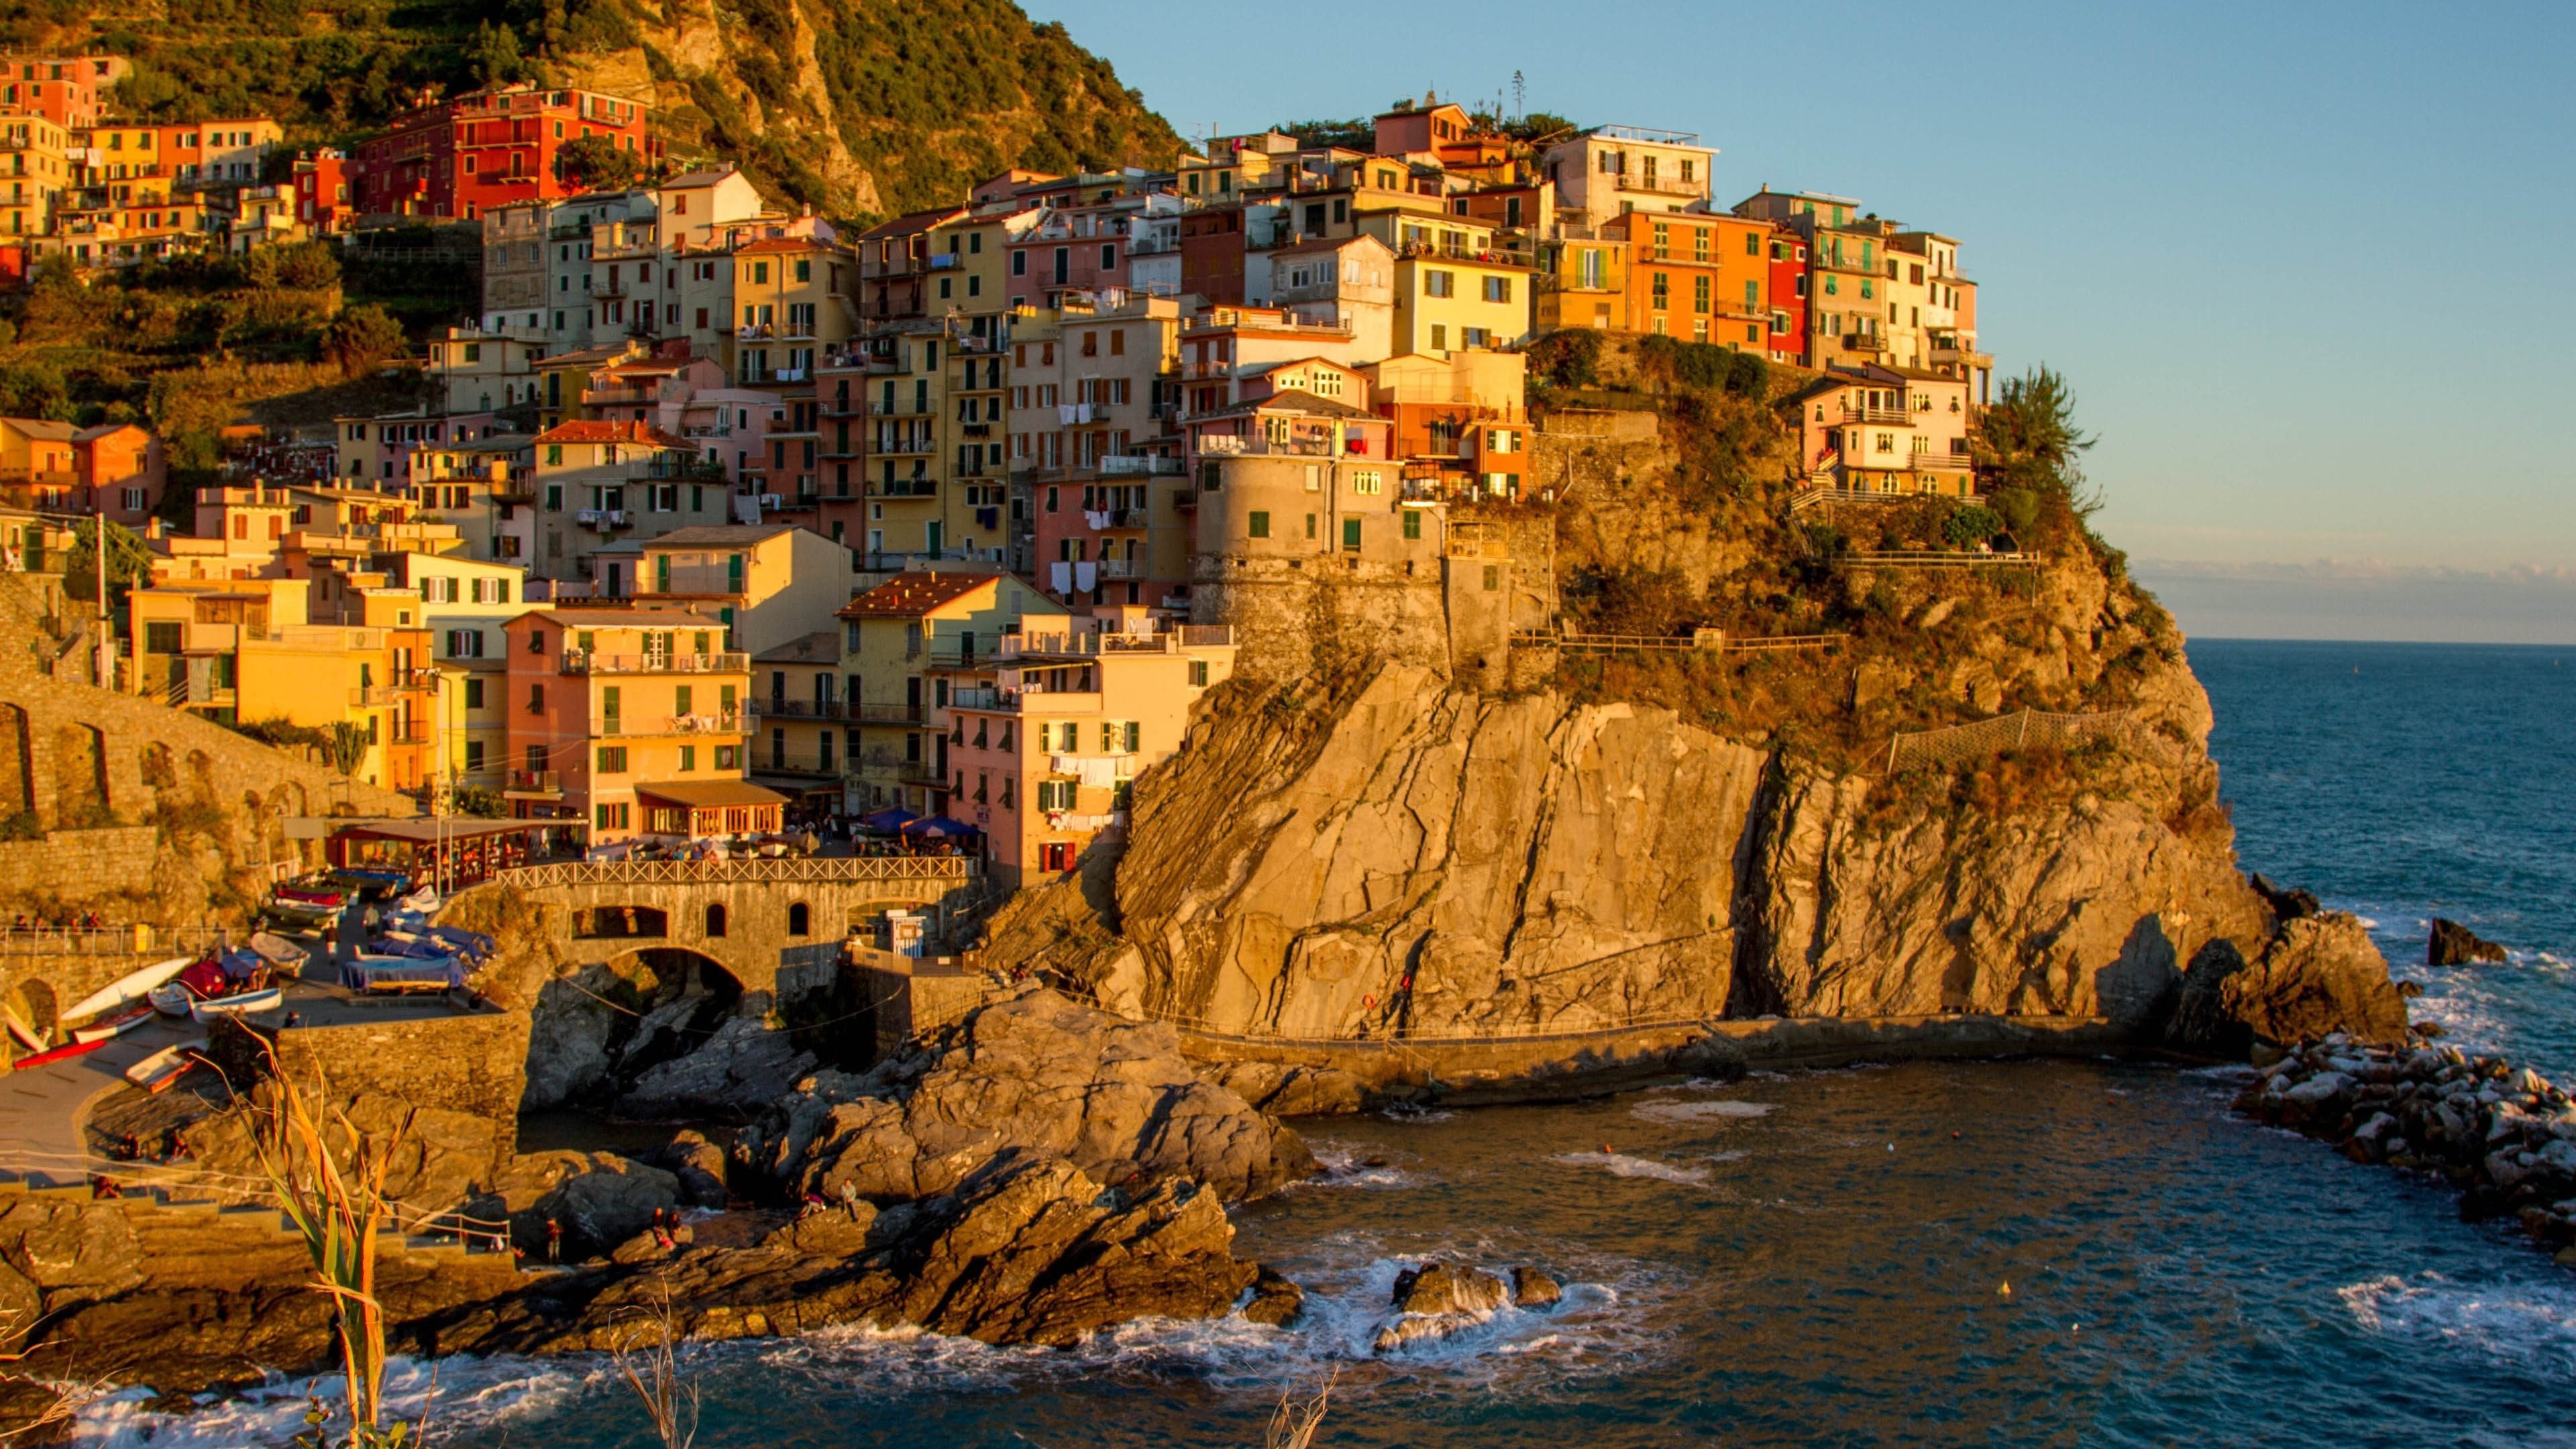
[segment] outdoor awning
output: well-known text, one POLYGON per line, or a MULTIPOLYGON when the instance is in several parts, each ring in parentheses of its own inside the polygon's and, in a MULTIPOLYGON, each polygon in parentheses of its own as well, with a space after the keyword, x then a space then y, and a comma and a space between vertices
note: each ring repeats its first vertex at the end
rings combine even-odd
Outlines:
POLYGON ((694 809, 773 805, 785 805, 787 797, 772 789, 745 781, 682 782, 637 784, 634 788, 636 796, 694 809))

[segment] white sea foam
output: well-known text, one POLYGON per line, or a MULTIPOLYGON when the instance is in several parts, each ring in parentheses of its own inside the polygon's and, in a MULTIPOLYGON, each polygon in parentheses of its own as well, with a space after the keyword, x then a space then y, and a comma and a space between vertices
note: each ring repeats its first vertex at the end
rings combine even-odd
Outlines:
MULTIPOLYGON (((388 1361, 384 1398, 386 1419, 428 1423, 437 1436, 549 1417, 606 1380, 606 1364, 587 1355, 544 1360, 504 1356, 423 1361, 397 1357, 388 1361)), ((267 1383, 231 1399, 210 1402, 187 1415, 156 1414, 143 1407, 153 1396, 146 1388, 123 1389, 83 1408, 75 1427, 74 1442, 89 1449, 176 1449, 180 1446, 284 1445, 305 1429, 305 1415, 313 1399, 336 1404, 344 1381, 339 1375, 291 1378, 272 1374, 267 1383)))
POLYGON ((1614 1176, 1630 1178, 1648 1178, 1689 1185, 1703 1185, 1711 1179, 1707 1168, 1687 1167, 1612 1152, 1586 1151, 1556 1154, 1550 1160, 1571 1165, 1601 1166, 1614 1176))
POLYGON ((1426 1108, 1404 1103, 1394 1103, 1383 1109, 1381 1115, 1389 1120, 1412 1124, 1434 1124, 1451 1120, 1457 1115, 1453 1110, 1438 1108, 1426 1108))
POLYGON ((1688 1124, 1731 1119, 1754 1119, 1769 1115, 1774 1109, 1774 1104, 1731 1099, 1685 1101, 1648 1099, 1632 1107, 1632 1115, 1643 1120, 1667 1124, 1688 1124))
POLYGON ((1720 1163, 1741 1160, 1749 1156, 1749 1152, 1742 1150, 1729 1150, 1704 1155, 1703 1160, 1715 1163, 1720 1163))
POLYGON ((2561 1284, 2528 1283, 2479 1286, 2453 1282, 2429 1270, 2410 1279, 2387 1275, 2341 1288, 2337 1294, 2358 1325, 2371 1332, 2418 1342, 2448 1344, 2491 1357, 2530 1363, 2557 1372, 2576 1370, 2576 1290, 2561 1284))

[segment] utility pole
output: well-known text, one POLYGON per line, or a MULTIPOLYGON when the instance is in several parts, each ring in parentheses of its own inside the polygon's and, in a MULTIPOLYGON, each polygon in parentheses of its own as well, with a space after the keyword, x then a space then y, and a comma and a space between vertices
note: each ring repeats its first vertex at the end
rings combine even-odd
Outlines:
POLYGON ((98 618, 98 636, 96 644, 97 685, 102 689, 113 690, 111 644, 113 631, 107 613, 107 541, 103 507, 93 485, 93 560, 96 583, 96 603, 98 618))

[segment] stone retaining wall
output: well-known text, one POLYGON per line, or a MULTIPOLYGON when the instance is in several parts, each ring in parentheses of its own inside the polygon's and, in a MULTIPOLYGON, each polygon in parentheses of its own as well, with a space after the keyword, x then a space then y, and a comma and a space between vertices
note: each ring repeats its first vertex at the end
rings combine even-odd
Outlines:
POLYGON ((317 1070, 335 1094, 378 1093, 422 1106, 459 1111, 500 1124, 509 1150, 515 1152, 515 1123, 525 1084, 531 1018, 524 1010, 403 1018, 281 1029, 275 1044, 281 1068, 295 1079, 309 1081, 317 1070))

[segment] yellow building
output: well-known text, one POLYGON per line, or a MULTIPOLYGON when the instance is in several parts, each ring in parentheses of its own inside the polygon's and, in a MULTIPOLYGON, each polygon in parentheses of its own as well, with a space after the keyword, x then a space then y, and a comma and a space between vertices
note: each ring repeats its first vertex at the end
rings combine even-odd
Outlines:
POLYGON ((849 253, 836 246, 809 238, 779 237, 751 241, 736 247, 731 256, 736 324, 735 378, 738 386, 754 387, 813 382, 818 358, 826 351, 839 350, 851 335, 852 315, 845 302, 857 268, 849 253))
POLYGON ((1387 243, 1395 252, 1395 317, 1392 355, 1481 347, 1496 348, 1518 345, 1530 335, 1532 276, 1525 254, 1500 249, 1492 227, 1454 216, 1406 209, 1370 213, 1360 218, 1359 229, 1387 243))
POLYGON ((1010 377, 1007 358, 990 336, 971 333, 964 318, 883 323, 856 349, 832 359, 820 384, 825 416, 824 460, 832 467, 863 466, 866 515, 861 550, 870 569, 897 570, 919 563, 961 562, 996 566, 1009 562, 1009 531, 1006 513, 1009 467, 1003 453, 1010 434, 1004 404, 1010 377))
POLYGON ((70 140, 66 130, 37 114, 0 115, 0 236, 25 238, 43 235, 49 230, 57 200, 71 183, 70 140))
POLYGON ((237 703, 236 659, 243 637, 265 637, 273 627, 307 623, 309 581, 280 579, 169 580, 133 590, 128 597, 126 686, 131 692, 163 700, 171 706, 229 718, 237 703))
POLYGON ((559 424, 530 440, 534 457, 530 482, 536 497, 534 571, 551 579, 592 577, 601 596, 616 597, 633 591, 632 560, 593 563, 609 539, 640 543, 681 528, 727 521, 730 490, 721 463, 702 459, 694 444, 642 422, 573 421, 559 424))
POLYGON ((420 790, 430 778, 436 680, 428 670, 429 634, 419 623, 418 602, 390 590, 365 592, 356 602, 361 623, 273 625, 265 635, 242 634, 235 655, 236 698, 232 717, 246 723, 273 721, 324 731, 350 743, 349 776, 393 790, 420 790))
POLYGON ((932 226, 928 307, 934 317, 954 312, 970 318, 969 333, 992 336, 999 328, 995 319, 1010 308, 1008 281, 1011 241, 1033 229, 1044 216, 1042 208, 993 214, 966 214, 932 226))
POLYGON ((808 529, 782 524, 719 524, 681 527, 642 546, 631 590, 639 603, 685 605, 716 616, 728 627, 728 648, 759 654, 794 641, 817 628, 828 628, 833 612, 853 596, 850 552, 808 529))
POLYGON ((851 717, 843 682, 841 633, 830 627, 795 638, 751 656, 749 768, 752 781, 836 813, 844 807, 843 770, 858 747, 859 730, 851 717))
POLYGON ((1065 632, 1071 623, 1067 611, 1016 576, 997 573, 915 571, 902 573, 853 600, 837 613, 843 625, 841 672, 857 682, 857 695, 846 696, 857 742, 846 758, 848 808, 865 811, 895 805, 927 816, 945 813, 951 795, 947 736, 929 727, 934 709, 945 708, 949 679, 941 673, 998 657, 1003 636, 1024 631, 1065 632))

